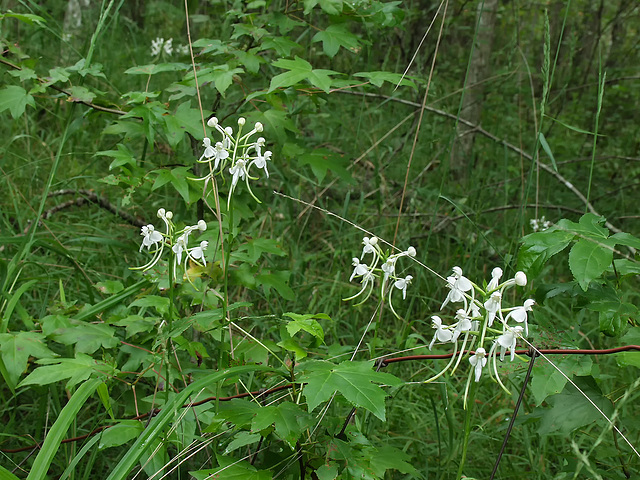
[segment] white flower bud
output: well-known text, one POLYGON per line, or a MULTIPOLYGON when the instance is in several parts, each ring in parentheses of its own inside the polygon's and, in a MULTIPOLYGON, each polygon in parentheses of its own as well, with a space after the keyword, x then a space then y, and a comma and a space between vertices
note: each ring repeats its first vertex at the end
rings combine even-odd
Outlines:
POLYGON ((410 246, 407 250, 406 252, 408 256, 413 257, 415 257, 417 252, 416 253, 416 249, 412 246, 410 246))
POLYGON ((373 236, 375 237, 371 237, 371 240, 370 238, 369 242, 371 245, 375 245, 379 242, 378 241, 377 237, 373 236))
POLYGON ((218 124, 218 120, 216 116, 212 117, 208 120, 207 125, 212 128, 214 127, 218 124))
POLYGON ((258 122, 256 122, 255 127, 256 132, 261 132, 263 131, 263 127, 262 123, 258 122))
POLYGON ((166 215, 167 220, 171 220, 173 217, 173 213, 170 211, 168 211, 167 210, 166 215))
POLYGON ((199 220, 197 225, 199 230, 201 231, 205 231, 207 229, 207 225, 205 221, 203 220, 199 220))
POLYGON ((160 208, 157 212, 157 216, 160 218, 166 217, 165 216, 166 212, 164 208, 160 208))
POLYGON ((246 122, 245 118, 241 117, 238 120, 238 124, 240 127, 244 126, 246 122))
POLYGON ((521 286, 526 286, 527 284, 527 278, 525 273, 521 271, 518 271, 515 275, 515 281, 516 285, 521 286))

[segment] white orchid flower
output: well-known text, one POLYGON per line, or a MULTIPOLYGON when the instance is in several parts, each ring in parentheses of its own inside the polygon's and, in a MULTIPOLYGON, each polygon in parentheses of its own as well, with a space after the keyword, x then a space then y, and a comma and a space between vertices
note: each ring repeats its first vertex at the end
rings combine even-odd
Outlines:
POLYGON ((196 263, 200 263, 199 260, 201 260, 203 265, 206 266, 206 261, 204 252, 208 246, 208 241, 202 241, 198 247, 195 247, 188 252, 188 257, 195 261, 196 263))
POLYGON ((487 323, 488 327, 491 327, 494 321, 496 314, 500 312, 501 308, 502 295, 500 291, 494 291, 491 295, 489 299, 483 304, 487 312, 487 323))
POLYGON ((474 367, 475 373, 475 382, 479 382, 482 373, 482 369, 487 365, 486 350, 480 346, 475 352, 475 354, 471 357, 469 359, 470 364, 474 367))
POLYGON ((365 236, 363 239, 363 245, 364 245, 362 253, 360 258, 362 259, 367 253, 371 253, 377 256, 377 252, 376 247, 378 243, 378 240, 376 236, 369 238, 365 236))
POLYGON ((511 361, 513 361, 515 357, 515 350, 517 339, 521 334, 524 327, 516 326, 509 329, 503 334, 496 339, 496 341, 500 346, 500 360, 504 362, 504 357, 507 349, 511 350, 510 351, 511 361))
POLYGON ((472 323, 464 309, 459 309, 457 312, 455 317, 457 321, 454 328, 453 335, 451 339, 452 343, 456 341, 461 333, 469 331, 472 329, 472 323))
POLYGON ((139 251, 141 251, 145 246, 150 251, 151 246, 155 246, 163 240, 163 237, 161 233, 155 230, 155 228, 152 224, 148 224, 148 225, 141 227, 141 235, 144 237, 141 245, 139 251))
POLYGON ((447 285, 450 289, 450 290, 441 307, 441 311, 449 302, 455 303, 463 301, 466 308, 466 299, 465 292, 472 290, 473 286, 471 282, 467 278, 462 275, 462 269, 456 265, 453 269, 453 275, 448 277, 447 278, 447 285))
POLYGON ((527 312, 532 311, 532 307, 535 303, 534 299, 527 299, 522 307, 516 307, 509 312, 505 319, 505 323, 511 318, 515 321, 519 323, 524 323, 524 328, 525 336, 528 336, 528 324, 527 322, 528 316, 527 312))
POLYGON ((502 268, 496 267, 492 270, 491 276, 492 274, 492 278, 491 280, 487 286, 487 292, 490 292, 497 289, 499 285, 499 281, 503 274, 502 268))
POLYGON ((442 319, 435 315, 431 317, 432 321, 433 327, 436 331, 432 340, 429 346, 430 351, 437 339, 440 343, 445 343, 451 341, 453 336, 453 332, 449 329, 442 325, 442 319))

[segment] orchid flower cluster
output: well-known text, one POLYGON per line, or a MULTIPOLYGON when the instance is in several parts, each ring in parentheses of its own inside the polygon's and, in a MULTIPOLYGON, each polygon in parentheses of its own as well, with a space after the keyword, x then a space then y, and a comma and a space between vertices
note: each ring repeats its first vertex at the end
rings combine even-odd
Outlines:
POLYGON ((392 295, 394 290, 402 290, 403 299, 406 299, 407 288, 413 278, 410 274, 402 278, 396 274, 396 264, 399 258, 407 256, 412 258, 416 256, 416 252, 415 248, 411 246, 405 251, 393 254, 386 254, 381 248, 377 237, 373 237, 369 238, 365 236, 363 239, 363 250, 360 258, 355 257, 351 260, 354 268, 350 281, 356 278, 360 280, 362 287, 359 292, 352 296, 344 299, 346 301, 354 299, 364 294, 364 297, 357 305, 364 303, 370 296, 374 288, 374 283, 377 278, 382 277, 380 288, 381 295, 384 296, 386 287, 393 281, 393 287, 389 288, 388 297, 390 307, 395 316, 399 318, 392 304, 392 295), (367 263, 360 262, 367 255, 372 255, 372 259, 367 263))
POLYGON ((258 137, 256 141, 250 141, 251 137, 263 131, 263 125, 259 122, 255 123, 254 128, 244 135, 242 130, 246 122, 244 118, 238 118, 238 130, 235 136, 232 127, 223 128, 216 117, 208 119, 207 126, 216 129, 223 139, 212 144, 211 138, 205 137, 203 142, 204 152, 197 162, 209 164, 210 174, 196 180, 210 181, 214 175, 224 172, 225 168, 229 165, 228 173, 232 176, 227 205, 229 204, 232 194, 240 180, 244 181, 252 197, 260 203, 259 199, 253 194, 248 180, 255 180, 259 178, 251 175, 252 167, 264 171, 265 177, 269 177, 267 166, 273 152, 264 149, 266 142, 263 137, 258 137))
POLYGON ((432 326, 436 330, 428 349, 436 343, 453 343, 457 351, 458 339, 463 339, 459 355, 454 354, 449 363, 439 374, 427 381, 430 382, 442 375, 455 363, 452 374, 458 366, 467 348, 475 348, 475 353, 468 359, 472 367, 467 384, 467 391, 472 375, 478 383, 484 369, 490 361, 489 373, 500 385, 504 390, 508 391, 498 376, 497 367, 498 350, 502 362, 508 349, 510 353, 510 361, 514 360, 517 339, 528 335, 528 314, 535 303, 532 299, 526 299, 523 305, 514 307, 504 307, 502 303, 506 289, 515 286, 526 286, 527 278, 524 272, 520 271, 512 278, 500 283, 503 273, 502 269, 498 267, 493 269, 490 280, 484 289, 475 284, 463 275, 462 268, 455 266, 452 274, 446 280, 449 291, 441 307, 441 311, 449 304, 462 304, 455 313, 454 322, 446 326, 438 315, 432 316, 432 326), (484 346, 491 342, 488 353, 484 346))
POLYGON ((152 57, 157 57, 162 51, 167 56, 171 56, 175 52, 178 54, 186 55, 189 54, 189 45, 185 45, 179 44, 175 46, 173 44, 173 38, 169 38, 168 41, 161 37, 157 37, 156 39, 152 40, 151 44, 151 48, 150 52, 152 57))
POLYGON ((194 247, 189 247, 189 237, 194 231, 204 232, 207 228, 206 222, 200 219, 196 225, 189 226, 177 231, 175 225, 172 220, 173 213, 162 208, 157 211, 157 215, 163 222, 165 226, 165 232, 161 232, 155 229, 153 224, 144 225, 141 229, 142 243, 140 247, 140 252, 145 247, 154 255, 147 264, 133 269, 147 271, 157 264, 161 257, 165 248, 170 248, 173 254, 174 261, 172 266, 174 277, 178 266, 184 263, 185 275, 187 270, 189 260, 201 266, 206 266, 205 251, 208 246, 208 242, 204 240, 194 247))

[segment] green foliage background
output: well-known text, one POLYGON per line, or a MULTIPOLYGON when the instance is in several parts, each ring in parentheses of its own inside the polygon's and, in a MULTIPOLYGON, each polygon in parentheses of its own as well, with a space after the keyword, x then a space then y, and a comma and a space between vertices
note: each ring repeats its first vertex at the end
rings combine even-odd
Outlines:
MULTIPOLYGON (((428 353, 432 320, 447 293, 444 279, 455 264, 480 285, 498 265, 511 277, 519 268, 528 272, 529 286, 509 299, 515 306, 527 294, 536 299, 530 341, 540 348, 601 348, 640 343, 638 324, 638 125, 638 7, 633 1, 498 2, 488 65, 479 85, 467 82, 479 44, 478 2, 308 0, 301 2, 186 1, 199 96, 188 49, 187 18, 183 2, 137 0, 94 2, 1 2, 0 174, 0 357, 2 361, 0 452, 1 478, 125 478, 136 469, 176 478, 489 478, 527 366, 525 358, 500 368, 514 396, 510 398, 486 377, 478 386, 471 408, 462 409, 467 370, 425 385, 446 361, 401 362, 376 373, 373 358, 428 353), (205 119, 214 114, 226 125, 261 122, 272 157, 270 175, 254 184, 258 205, 244 189, 234 196, 232 213, 225 208, 228 183, 221 180, 222 230, 233 246, 228 274, 218 251, 204 269, 191 264, 194 285, 179 279, 172 297, 164 265, 144 275, 130 269, 148 261, 139 251, 141 226, 155 221, 158 208, 170 209, 182 227, 204 218, 210 226, 202 238, 220 245, 213 195, 192 179, 206 174, 199 163, 205 119), (407 266, 413 278, 406 301, 394 301, 398 318, 372 300, 358 307, 343 301, 360 287, 349 281, 352 257, 360 255, 363 232, 355 225, 404 249, 412 244, 431 271, 407 266), (268 400, 213 402, 182 410, 193 395, 224 397, 276 386, 294 381, 294 389, 268 400), (480 120, 466 124, 464 97, 481 90, 480 120), (460 133, 463 126, 472 127, 473 147, 460 161, 460 133), (174 52, 149 53, 155 38, 173 39, 174 52), (544 216, 556 227, 533 234, 529 220, 544 216), (63 438, 85 435, 102 426, 113 427, 81 441, 61 444, 63 438), (131 419, 154 408, 163 409, 152 421, 131 419), (38 452, 12 452, 36 442, 42 445, 38 452), (347 430, 342 428, 352 406, 359 407, 347 430)), ((574 387, 545 360, 539 360, 496 479, 634 478, 640 471, 639 459, 574 387)), ((611 356, 553 357, 554 362, 638 445, 637 384, 638 352, 611 356)))

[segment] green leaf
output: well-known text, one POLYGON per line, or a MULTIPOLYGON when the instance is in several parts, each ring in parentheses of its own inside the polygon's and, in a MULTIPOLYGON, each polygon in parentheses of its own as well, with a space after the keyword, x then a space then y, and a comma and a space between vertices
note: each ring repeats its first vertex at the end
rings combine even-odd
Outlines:
POLYGON ((76 390, 60 413, 54 424, 48 432, 43 444, 30 470, 27 480, 44 480, 47 476, 48 469, 55 456, 59 453, 60 446, 64 436, 71 425, 75 421, 79 411, 101 383, 101 380, 95 379, 85 382, 76 390))
POLYGON ((16 476, 8 470, 1 465, 0 466, 0 480, 21 480, 16 476))
POLYGON ((236 433, 233 440, 229 443, 225 449, 225 454, 228 454, 234 451, 247 445, 253 444, 258 442, 261 438, 261 434, 256 434, 245 431, 241 431, 236 433))
POLYGON ((145 307, 147 308, 151 307, 156 309, 162 316, 167 313, 169 308, 170 302, 169 298, 152 295, 145 295, 144 297, 137 299, 131 303, 131 306, 145 307))
POLYGON ((312 42, 322 41, 323 45, 323 52, 332 58, 337 54, 338 50, 342 47, 354 53, 360 48, 360 44, 359 37, 350 32, 345 25, 339 24, 332 24, 323 31, 317 32, 312 39, 312 42))
POLYGON ((281 297, 287 300, 295 300, 295 292, 289 287, 288 283, 290 272, 286 271, 275 271, 273 272, 256 274, 256 281, 262 285, 265 293, 267 296, 269 293, 271 288, 275 289, 281 297))
POLYGON ((144 428, 144 424, 138 421, 132 420, 123 420, 100 433, 100 442, 98 446, 98 450, 102 450, 113 447, 120 446, 135 438, 143 432, 144 428))
POLYGON ((103 382, 98 386, 97 391, 98 395, 110 418, 113 420, 115 419, 113 412, 111 399, 109 395, 107 385, 103 382))
POLYGON ((123 73, 133 75, 153 75, 164 72, 173 71, 187 71, 191 69, 191 65, 184 63, 162 63, 156 65, 152 64, 134 67, 128 69, 123 73))
POLYGON ((8 376, 5 380, 10 389, 13 391, 20 377, 26 370, 29 357, 32 356, 38 358, 50 358, 58 356, 46 346, 46 336, 39 332, 19 332, 0 334, 0 353, 8 376))
POLYGON ((285 111, 271 109, 264 112, 262 116, 262 123, 268 128, 269 132, 275 134, 277 142, 284 144, 287 138, 286 130, 296 134, 300 133, 292 120, 285 111))
POLYGON ((95 92, 92 92, 85 87, 79 86, 73 86, 69 88, 69 94, 68 101, 73 102, 91 103, 96 96, 95 92))
POLYGON ((149 450, 153 441, 162 438, 165 432, 165 427, 171 422, 175 421, 175 413, 196 393, 227 378, 245 373, 273 371, 270 367, 253 365, 233 367, 208 375, 188 385, 178 394, 174 395, 161 411, 151 422, 117 464, 111 470, 107 480, 125 480, 131 470, 138 461, 144 452, 149 450))
POLYGON ((293 450, 303 431, 311 425, 313 417, 299 406, 292 402, 284 402, 276 406, 268 406, 260 408, 256 413, 253 419, 251 426, 252 432, 259 432, 269 427, 274 423, 276 435, 288 443, 290 448, 293 450))
MULTIPOLYGON (((627 352, 621 352, 616 355, 616 359, 619 366, 632 366, 640 368, 640 351, 629 351, 627 352)), ((640 327, 631 327, 620 339, 620 343, 623 345, 640 345, 640 327)))
POLYGON ((239 461, 235 458, 229 457, 218 456, 219 467, 217 468, 188 472, 197 480, 271 480, 272 476, 271 472, 264 470, 259 471, 247 461, 239 461))
POLYGON ((545 152, 550 159, 552 163, 553 169, 557 172, 558 170, 555 158, 547 141, 543 133, 539 131, 539 140, 542 147, 545 152))
POLYGON ((109 157, 114 159, 109 166, 109 170, 125 165, 131 167, 136 166, 136 159, 133 153, 126 145, 119 143, 117 146, 117 150, 100 151, 95 153, 96 157, 97 155, 109 157))
POLYGON ((554 255, 565 249, 571 242, 574 237, 573 233, 553 227, 545 231, 534 233, 523 237, 523 245, 518 254, 518 269, 524 271, 531 279, 536 278, 548 260, 554 255))
POLYGON ((599 242, 586 239, 581 239, 571 248, 569 256, 569 265, 573 275, 583 290, 586 291, 591 281, 600 277, 611 264, 613 260, 613 250, 614 242, 609 240, 604 239, 599 242))
POLYGON ((307 16, 316 5, 320 5, 321 9, 326 13, 330 15, 338 15, 342 13, 343 7, 343 0, 304 0, 304 14, 307 16))
POLYGON ((337 365, 330 362, 322 361, 311 362, 304 365, 304 373, 298 380, 308 383, 304 388, 304 394, 309 407, 309 411, 313 411, 319 404, 328 400, 337 391, 355 406, 364 408, 383 421, 385 420, 385 398, 387 394, 378 384, 398 385, 403 382, 393 375, 372 370, 374 361, 363 361, 353 362, 348 360, 337 365))
POLYGON ((631 247, 640 250, 640 239, 628 233, 624 232, 620 232, 613 235, 609 238, 615 241, 616 244, 631 247))
POLYGON ((22 387, 28 385, 47 385, 65 379, 69 379, 65 387, 69 388, 88 379, 92 374, 96 374, 100 376, 115 374, 115 369, 112 367, 103 363, 99 364, 91 357, 82 353, 78 353, 75 358, 53 359, 40 359, 37 363, 44 365, 37 368, 24 379, 17 387, 22 387))
POLYGON ((44 18, 34 14, 14 13, 10 10, 6 13, 0 13, 0 20, 4 18, 14 18, 20 21, 32 25, 34 24, 41 25, 47 22, 44 18))
POLYGON ((417 85, 406 77, 401 74, 382 71, 372 71, 370 72, 360 72, 353 75, 355 77, 367 78, 374 86, 381 87, 384 82, 388 82, 395 86, 409 86, 416 90, 417 90, 417 85))
MULTIPOLYGON (((596 421, 601 422, 606 421, 585 397, 572 386, 568 384, 561 394, 555 395, 548 400, 552 407, 545 410, 541 417, 538 433, 542 435, 553 433, 558 433, 566 438, 576 429, 590 424, 596 421)), ((610 419, 614 409, 611 401, 602 394, 593 377, 576 377, 574 381, 586 396, 590 398, 610 419)))
POLYGON ((120 281, 114 280, 104 280, 106 281, 99 282, 94 285, 94 288, 103 293, 108 294, 116 294, 121 292, 125 289, 123 285, 120 281))
POLYGON ((319 182, 323 181, 329 169, 339 177, 339 178, 348 183, 353 184, 354 180, 350 173, 344 166, 345 160, 343 156, 324 148, 319 148, 299 156, 298 160, 301 165, 309 165, 319 182))
POLYGON ((67 345, 76 344, 76 352, 90 354, 101 348, 109 349, 115 347, 120 344, 120 340, 115 337, 115 329, 105 324, 97 323, 87 323, 71 320, 71 327, 58 329, 53 333, 48 336, 55 341, 67 345))
POLYGON ((293 336, 301 330, 309 333, 318 339, 322 344, 324 341, 324 332, 321 326, 314 317, 320 318, 321 315, 329 319, 328 315, 322 314, 317 315, 313 314, 301 315, 293 313, 285 313, 284 315, 293 319, 286 326, 289 335, 293 336))
POLYGON ((1 90, 0 91, 0 113, 8 109, 15 120, 24 113, 27 105, 29 105, 35 108, 35 99, 21 87, 17 86, 8 86, 1 90))
POLYGON ((278 37, 266 38, 263 40, 261 45, 263 49, 271 49, 275 51, 280 57, 287 57, 291 56, 291 51, 294 49, 302 49, 302 46, 300 44, 290 40, 288 37, 284 36, 276 36, 278 37))
POLYGON ((270 92, 279 88, 285 88, 296 84, 307 78, 310 74, 312 70, 312 65, 308 62, 296 56, 294 60, 284 59, 280 59, 272 63, 272 66, 285 69, 290 71, 277 75, 271 79, 269 91, 270 92))
MULTIPOLYGON (((536 405, 540 405, 544 401, 550 396, 561 392, 564 388, 567 382, 565 377, 545 359, 538 359, 534 365, 531 385, 531 389, 536 405)), ((582 376, 591 374, 592 361, 590 357, 582 355, 570 355, 553 359, 555 365, 570 378, 573 374, 582 376)))
POLYGON ((215 67, 204 69, 198 73, 198 80, 201 85, 212 82, 220 94, 224 97, 224 93, 233 82, 234 76, 245 72, 240 68, 236 68, 230 69, 229 64, 223 64, 215 67))
POLYGON ((576 223, 566 219, 561 219, 557 224, 556 228, 562 229, 572 232, 577 235, 588 237, 603 239, 608 238, 609 230, 601 225, 605 222, 605 217, 589 213, 584 215, 580 218, 578 223, 576 223))

